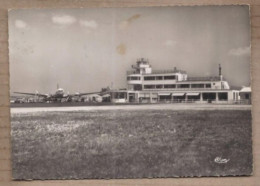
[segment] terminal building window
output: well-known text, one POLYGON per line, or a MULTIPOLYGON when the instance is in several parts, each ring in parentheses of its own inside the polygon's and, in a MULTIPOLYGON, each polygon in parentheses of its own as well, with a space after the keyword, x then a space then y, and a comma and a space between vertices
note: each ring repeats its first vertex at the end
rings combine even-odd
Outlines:
POLYGON ((212 100, 216 100, 216 93, 204 93, 202 94, 203 100, 211 101, 212 100))
POLYGON ((170 76, 164 76, 164 80, 172 80, 176 79, 176 76, 174 75, 170 76))
POLYGON ((165 83, 164 88, 176 88, 176 85, 174 84, 166 84, 165 83))
POLYGON ((144 80, 155 80, 155 76, 146 76, 145 75, 144 80))
POLYGON ((140 77, 132 76, 131 77, 127 77, 127 80, 140 80, 140 77))
POLYGON ((155 79, 158 80, 163 80, 163 76, 156 76, 155 79))
POLYGON ((204 88, 204 84, 191 84, 191 88, 204 88))
POLYGON ((218 96, 219 100, 228 100, 228 96, 227 92, 223 92, 225 93, 218 93, 218 96))
POLYGON ((156 89, 160 89, 163 88, 163 85, 156 85, 156 89))
POLYGON ((206 88, 211 88, 211 84, 206 84, 206 88))
POLYGON ((175 80, 176 78, 176 76, 174 75, 170 76, 146 76, 145 75, 144 80, 152 81, 150 80, 175 80))
POLYGON ((133 84, 133 89, 136 90, 142 90, 142 86, 138 84, 134 85, 133 84))
POLYGON ((188 84, 178 84, 178 88, 190 88, 190 85, 188 84))
POLYGON ((144 89, 156 89, 154 88, 159 89, 163 89, 163 88, 167 89, 172 88, 176 88, 176 85, 174 84, 168 84, 162 85, 158 84, 160 85, 144 85, 144 89))
POLYGON ((155 85, 144 85, 144 89, 155 89, 155 85))
POLYGON ((113 95, 114 98, 117 99, 125 99, 126 97, 126 92, 114 92, 113 95))

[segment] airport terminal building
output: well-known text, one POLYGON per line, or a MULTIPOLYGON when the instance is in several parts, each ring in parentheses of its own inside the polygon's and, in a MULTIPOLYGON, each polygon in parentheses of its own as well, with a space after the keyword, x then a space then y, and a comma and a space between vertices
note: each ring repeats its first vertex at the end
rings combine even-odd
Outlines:
POLYGON ((127 72, 127 89, 115 90, 110 90, 111 101, 115 103, 125 103, 129 102, 144 103, 169 102, 179 102, 216 103, 251 103, 251 90, 246 92, 240 92, 240 90, 232 90, 228 82, 223 77, 221 71, 221 67, 219 64, 219 76, 211 77, 189 77, 185 71, 176 68, 169 70, 153 70, 148 61, 142 58, 137 60, 136 66, 132 66, 133 70, 127 72))

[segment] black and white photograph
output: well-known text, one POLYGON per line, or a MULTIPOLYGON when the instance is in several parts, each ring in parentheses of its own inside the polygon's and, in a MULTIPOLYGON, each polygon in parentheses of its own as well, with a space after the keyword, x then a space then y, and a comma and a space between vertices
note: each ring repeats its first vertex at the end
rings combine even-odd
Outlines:
POLYGON ((183 6, 149 7, 39 9, 10 9, 8 15, 9 52, 11 133, 12 179, 17 180, 101 179, 114 179, 196 177, 235 176, 249 176, 253 174, 251 98, 252 94, 250 68, 251 49, 250 20, 250 7, 246 5, 227 5, 225 6, 183 6))

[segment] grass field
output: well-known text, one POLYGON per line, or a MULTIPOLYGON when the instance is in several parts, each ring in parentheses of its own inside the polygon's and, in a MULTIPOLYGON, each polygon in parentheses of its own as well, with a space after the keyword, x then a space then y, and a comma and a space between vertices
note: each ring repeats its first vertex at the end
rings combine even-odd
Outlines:
POLYGON ((180 111, 170 110, 97 110, 94 111, 44 112, 22 113, 12 114, 12 162, 14 179, 38 179, 103 178, 131 178, 154 177, 203 176, 238 175, 250 175, 252 171, 251 116, 251 110, 184 110, 180 111), (213 160, 217 157, 224 159, 228 159, 228 163, 217 163, 213 160))

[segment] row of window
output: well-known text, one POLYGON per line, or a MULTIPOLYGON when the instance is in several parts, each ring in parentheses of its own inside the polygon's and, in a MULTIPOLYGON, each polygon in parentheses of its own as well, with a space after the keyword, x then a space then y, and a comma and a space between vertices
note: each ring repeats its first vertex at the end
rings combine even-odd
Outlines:
POLYGON ((156 80, 175 80, 176 78, 176 76, 174 75, 170 75, 172 76, 144 76, 144 80, 149 80, 147 81, 156 80))
MULTIPOLYGON (((202 100, 215 100, 217 99, 216 94, 218 94, 218 100, 222 101, 227 100, 228 100, 228 93, 224 92, 219 92, 221 93, 202 93, 202 100)), ((200 94, 196 96, 191 96, 187 95, 188 99, 200 100, 200 94)), ((166 99, 171 100, 172 98, 173 97, 170 95, 168 96, 160 96, 160 99, 166 99)), ((185 95, 181 96, 173 96, 176 99, 180 99, 184 100, 185 99, 185 95)))
POLYGON ((180 88, 211 88, 211 84, 166 84, 164 85, 144 85, 144 89, 159 89, 166 88, 164 89, 177 88, 175 87, 180 88))
POLYGON ((133 76, 129 77, 127 77, 127 80, 141 80, 141 77, 133 76))
MULTIPOLYGON (((169 76, 144 76, 144 80, 146 81, 157 80, 175 80, 177 76, 173 75, 169 76)), ((129 76, 131 77, 127 77, 127 80, 141 80, 141 77, 133 76, 129 76)))
POLYGON ((113 92, 112 95, 113 98, 118 99, 125 99, 127 97, 127 93, 125 92, 113 92))

